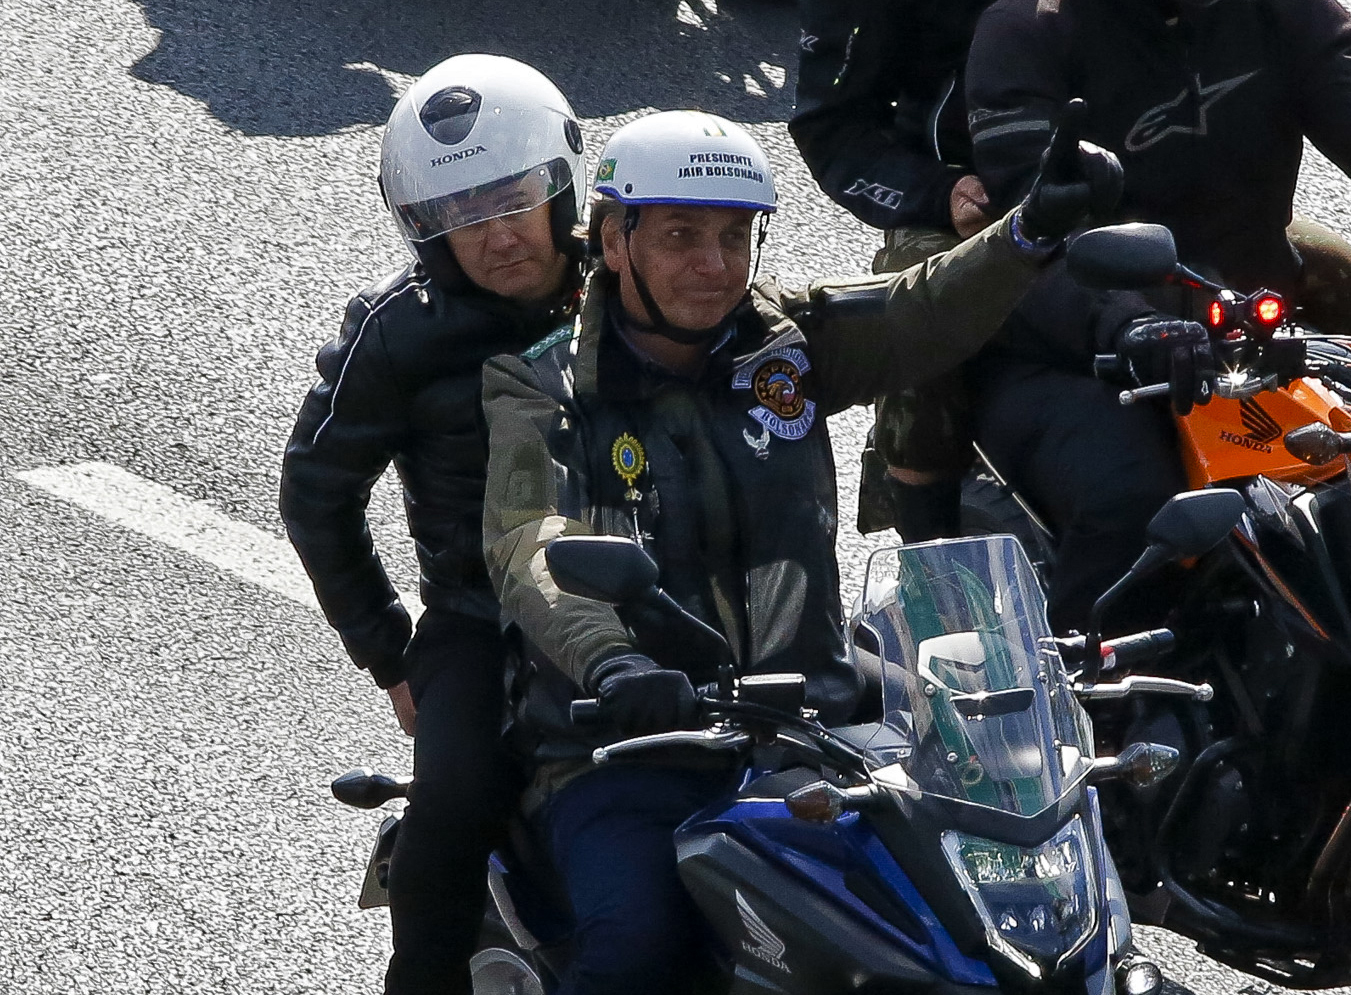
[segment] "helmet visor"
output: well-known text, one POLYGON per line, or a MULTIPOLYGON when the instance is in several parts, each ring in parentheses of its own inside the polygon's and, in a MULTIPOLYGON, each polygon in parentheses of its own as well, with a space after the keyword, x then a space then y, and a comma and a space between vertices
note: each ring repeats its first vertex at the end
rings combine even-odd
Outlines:
POLYGON ((564 158, 559 158, 517 174, 436 198, 399 205, 396 214, 408 240, 415 242, 425 241, 458 229, 496 218, 509 216, 532 210, 569 187, 573 183, 572 168, 564 158))

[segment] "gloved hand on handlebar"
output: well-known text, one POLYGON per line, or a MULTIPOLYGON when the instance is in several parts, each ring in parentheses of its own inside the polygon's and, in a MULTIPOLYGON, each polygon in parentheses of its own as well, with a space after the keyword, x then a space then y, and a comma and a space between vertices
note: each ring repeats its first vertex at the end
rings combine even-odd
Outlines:
POLYGON ((611 657, 594 666, 587 678, 587 689, 599 699, 601 714, 626 734, 634 735, 697 727, 698 705, 695 691, 687 675, 680 671, 663 668, 643 654, 630 653, 611 657))
POLYGON ((1177 414, 1185 415, 1198 403, 1204 405, 1212 398, 1216 370, 1209 334, 1200 323, 1170 318, 1140 318, 1127 323, 1116 335, 1115 341, 1117 356, 1130 367, 1138 383, 1147 384, 1167 382, 1170 386, 1170 396, 1177 414))
POLYGON ((1092 215, 1108 217, 1121 197, 1124 181, 1122 167, 1114 153, 1079 138, 1086 106, 1081 98, 1068 102, 1049 145, 1041 158, 1040 169, 1027 196, 1018 209, 1015 218, 1015 241, 1028 241, 1040 248, 1052 247, 1092 215))

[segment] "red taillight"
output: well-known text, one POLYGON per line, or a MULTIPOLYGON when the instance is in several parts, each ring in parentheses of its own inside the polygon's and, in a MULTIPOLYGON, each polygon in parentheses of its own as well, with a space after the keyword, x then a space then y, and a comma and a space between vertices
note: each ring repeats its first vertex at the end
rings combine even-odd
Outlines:
POLYGON ((1225 309, 1222 303, 1218 301, 1214 301, 1209 305, 1208 316, 1210 325, 1215 328, 1220 328, 1225 322, 1225 309))
POLYGON ((1280 322, 1284 313, 1283 303, 1280 297, 1273 294, 1268 294, 1258 297, 1253 304, 1253 313, 1256 320, 1265 325, 1274 325, 1280 322))

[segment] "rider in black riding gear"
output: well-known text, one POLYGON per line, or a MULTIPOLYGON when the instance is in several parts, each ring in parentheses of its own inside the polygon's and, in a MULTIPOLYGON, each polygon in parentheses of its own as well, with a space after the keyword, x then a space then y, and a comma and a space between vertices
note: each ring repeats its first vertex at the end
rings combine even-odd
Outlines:
MULTIPOLYGON (((1351 283, 1351 250, 1328 232, 1290 215, 1305 136, 1344 171, 1351 169, 1351 15, 1333 0, 997 0, 978 24, 967 70, 968 103, 976 164, 995 205, 1011 205, 1028 187, 1056 117, 1072 96, 1087 100, 1084 137, 1119 154, 1127 185, 1116 219, 1160 222, 1173 229, 1183 261, 1241 292, 1267 288, 1294 296, 1314 325, 1346 327, 1351 283), (1326 301, 1313 293, 1320 285, 1333 289, 1326 301)), ((1094 353, 1129 352, 1138 364, 1142 321, 1200 317, 1201 300, 1184 300, 1179 292, 1095 292, 1077 286, 1059 265, 1050 268, 975 364, 972 377, 977 439, 998 467, 1060 534, 1049 605, 1053 628, 1083 628, 1094 599, 1128 568, 1143 547, 1143 527, 1165 499, 1185 487, 1171 414, 1159 406, 1118 404, 1119 387, 1092 378, 1094 353)), ((1154 336, 1166 350, 1177 340, 1154 336)))
POLYGON ((497 602, 483 561, 481 541, 486 454, 479 397, 483 362, 494 354, 522 349, 567 317, 579 288, 582 244, 571 235, 583 196, 581 133, 566 99, 543 75, 521 63, 495 56, 469 55, 448 59, 416 81, 392 112, 383 143, 381 187, 416 261, 352 298, 340 334, 317 355, 320 380, 305 399, 285 454, 280 511, 328 618, 354 662, 389 692, 404 731, 414 732, 414 780, 391 860, 389 890, 394 951, 386 977, 386 993, 470 994, 469 968, 485 905, 487 859, 518 790, 501 738, 505 654, 497 602), (365 515, 371 488, 392 462, 399 474, 421 571, 422 615, 415 632, 374 548, 365 515))

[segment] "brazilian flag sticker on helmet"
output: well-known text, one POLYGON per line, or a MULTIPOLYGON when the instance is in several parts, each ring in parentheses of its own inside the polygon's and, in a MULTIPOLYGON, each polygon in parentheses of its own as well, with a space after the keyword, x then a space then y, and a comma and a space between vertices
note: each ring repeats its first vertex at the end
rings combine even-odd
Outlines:
POLYGON ((602 161, 599 165, 596 176, 596 182, 607 182, 613 180, 615 172, 616 162, 615 158, 609 158, 602 161))

